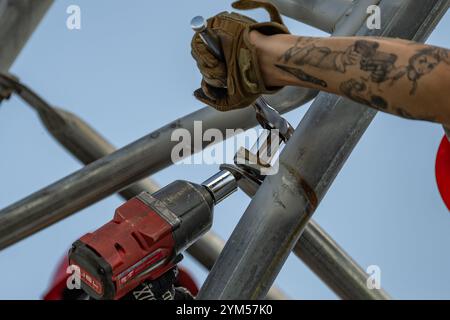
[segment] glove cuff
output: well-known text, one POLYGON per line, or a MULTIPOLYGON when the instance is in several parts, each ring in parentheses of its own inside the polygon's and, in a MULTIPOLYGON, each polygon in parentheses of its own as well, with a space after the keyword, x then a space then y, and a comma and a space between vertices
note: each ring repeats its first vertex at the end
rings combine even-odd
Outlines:
POLYGON ((289 30, 283 25, 276 22, 265 22, 263 23, 255 23, 246 28, 243 32, 242 38, 243 44, 241 47, 238 58, 239 69, 241 73, 242 85, 247 92, 254 94, 272 94, 282 89, 284 87, 267 87, 264 82, 261 70, 256 47, 250 42, 250 32, 254 30, 268 36, 279 34, 290 34, 289 30))

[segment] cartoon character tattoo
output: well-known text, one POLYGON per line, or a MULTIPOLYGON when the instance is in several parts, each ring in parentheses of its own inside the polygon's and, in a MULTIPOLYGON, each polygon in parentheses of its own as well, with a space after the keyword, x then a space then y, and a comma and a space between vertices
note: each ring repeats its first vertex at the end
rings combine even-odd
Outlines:
POLYGON ((407 66, 399 69, 399 71, 392 77, 393 81, 401 78, 406 75, 408 79, 412 82, 412 88, 410 92, 411 95, 415 94, 418 86, 418 81, 424 76, 430 73, 442 62, 450 65, 450 55, 448 50, 436 47, 428 47, 418 51, 417 53, 410 58, 407 66))

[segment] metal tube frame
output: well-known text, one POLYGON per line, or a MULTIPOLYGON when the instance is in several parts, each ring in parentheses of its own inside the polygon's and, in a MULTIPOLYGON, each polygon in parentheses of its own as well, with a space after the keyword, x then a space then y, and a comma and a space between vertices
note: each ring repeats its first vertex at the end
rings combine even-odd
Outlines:
MULTIPOLYGON (((296 107, 313 98, 317 93, 317 92, 310 90, 305 90, 297 88, 285 88, 278 96, 272 97, 267 97, 270 103, 278 106, 279 111, 284 112, 291 110, 296 107)), ((154 136, 161 134, 158 131, 153 133, 154 136)), ((296 253, 301 257, 301 249, 298 253, 296 249, 296 253)), ((235 117, 238 119, 242 119, 242 115, 235 117)), ((49 7, 52 1, 48 1, 46 0, 49 7)), ((313 266, 318 266, 313 263, 311 268, 314 270, 313 266)), ((339 23, 339 19, 338 19, 335 25, 339 23)), ((174 126, 176 122, 172 124, 172 128, 174 126)), ((321 233, 316 234, 321 236, 321 233)), ((323 237, 323 233, 321 238, 327 238, 323 237)), ((202 114, 207 112, 201 112, 202 114)), ((319 228, 317 231, 321 231, 319 228)), ((339 249, 337 246, 335 249, 339 249)), ((194 115, 192 114, 187 117, 194 115)), ((448 2, 446 5, 448 6, 448 2)), ((239 121, 235 121, 236 123, 239 121)), ((0 12, 1 15, 1 9, 0 12)))
POLYGON ((298 0, 269 0, 274 4, 275 4, 282 14, 328 33, 334 33, 336 22, 352 9, 352 0, 316 0, 312 1, 298 0))
MULTIPOLYGON (((259 299, 265 295, 303 231, 307 223, 344 163, 377 112, 367 107, 333 95, 321 93, 302 120, 280 157, 280 169, 277 175, 268 177, 261 186, 236 227, 199 293, 198 299, 259 299)), ((415 1, 411 0, 384 0, 380 2, 382 21, 389 21, 383 30, 368 30, 364 24, 356 35, 364 35, 397 37, 419 41, 424 41, 448 8, 448 0, 415 1)))
MULTIPOLYGON (((331 288, 342 298, 349 299, 387 299, 390 297, 382 290, 368 290, 365 284, 365 272, 312 220, 297 244, 297 252, 299 257, 331 288), (339 263, 333 264, 333 269, 329 268, 330 262, 337 258, 339 259, 339 263), (334 276, 339 272, 339 277, 334 276)), ((62 109, 53 107, 32 90, 12 76, 0 74, 0 83, 16 91, 24 101, 37 111, 43 124, 52 136, 66 149, 86 165, 106 155, 115 151, 114 147, 103 137, 87 123, 75 115, 62 109)), ((220 239, 222 245, 217 248, 218 236, 209 233, 187 250, 191 255, 206 267, 210 269, 224 245, 224 241, 220 239), (204 263, 205 258, 210 257, 211 261, 204 263)), ((118 193, 125 199, 129 199, 144 191, 152 193, 160 189, 156 182, 146 179, 134 184, 118 193)), ((266 298, 271 299, 287 299, 278 288, 270 288, 266 298)), ((254 196, 259 185, 253 184, 246 192, 250 197, 254 196)))
MULTIPOLYGON (((4 82, 8 82, 26 103, 36 110, 45 127, 48 131, 61 145, 81 162, 86 165, 115 151, 114 146, 82 119, 71 113, 60 108, 54 108, 32 90, 26 86, 19 82, 17 78, 10 76, 6 76, 0 73, 0 83, 4 82)), ((218 257, 225 243, 219 236, 210 231, 186 250, 209 271, 218 257)), ((126 200, 128 200, 144 191, 153 193, 161 188, 153 179, 148 178, 137 182, 123 190, 119 191, 119 195, 126 200)), ((270 300, 284 300, 288 297, 279 289, 274 287, 269 290, 266 298, 270 300)))
MULTIPOLYGON (((257 125, 253 109, 249 108, 222 113, 207 107, 199 110, 177 120, 130 144, 58 181, 11 205, 0 211, 0 249, 4 249, 20 240, 37 232, 106 197, 172 164, 171 153, 178 141, 171 141, 171 135, 174 130, 183 128, 187 130, 194 136, 203 133, 195 127, 195 122, 201 121, 203 131, 210 128, 220 129, 225 136, 227 128, 240 128, 245 130, 257 125)), ((298 92, 295 101, 305 103, 314 97, 316 93, 308 90, 295 90, 287 87, 287 91, 298 92)), ((198 153, 209 144, 205 143, 191 146, 192 153, 198 153)), ((286 112, 299 105, 284 105, 278 108, 281 113, 286 112)), ((272 101, 277 98, 272 97, 272 101)))
POLYGON ((42 0, 38 1, 20 0, 0 0, 0 43, 1 47, 0 54, 0 72, 7 71, 10 67, 36 27, 52 4, 54 0, 42 0))
MULTIPOLYGON (((73 153, 81 160, 86 163, 94 160, 91 156, 82 149, 87 148, 95 154, 95 146, 93 149, 91 145, 78 146, 70 142, 64 136, 66 134, 72 135, 71 138, 76 140, 77 130, 78 129, 84 130, 87 135, 95 138, 95 131, 89 132, 82 122, 77 120, 74 116, 60 109, 57 116, 49 110, 41 99, 35 95, 29 94, 27 90, 25 90, 23 97, 25 100, 33 105, 38 106, 36 109, 39 113, 44 123, 49 128, 53 128, 53 133, 61 143, 73 153), (75 126, 74 130, 65 130, 65 131, 61 138, 60 126, 55 127, 54 123, 60 123, 65 121, 64 125, 75 126), (58 137, 58 132, 60 136, 58 137)), ((278 105, 279 105, 286 110, 290 110, 293 106, 303 104, 301 100, 303 96, 301 91, 297 88, 287 88, 279 94, 278 105), (298 101, 298 97, 300 97, 300 102, 298 101), (297 101, 292 99, 293 96, 297 101), (281 99, 283 103, 279 103, 281 99)), ((134 191, 140 190, 144 186, 135 185, 126 189, 121 192, 124 196, 134 194, 134 191), (130 190, 136 187, 136 190, 130 190)), ((112 151, 112 146, 103 144, 104 148, 100 148, 100 152, 105 151, 112 151)), ((268 100, 272 103, 278 103, 275 96, 275 102, 273 97, 268 97, 268 100)), ((315 94, 314 90, 306 94, 312 96, 316 95, 315 94)), ((92 140, 95 142, 96 138, 92 140)), ((155 189, 153 187, 149 189, 155 189)))

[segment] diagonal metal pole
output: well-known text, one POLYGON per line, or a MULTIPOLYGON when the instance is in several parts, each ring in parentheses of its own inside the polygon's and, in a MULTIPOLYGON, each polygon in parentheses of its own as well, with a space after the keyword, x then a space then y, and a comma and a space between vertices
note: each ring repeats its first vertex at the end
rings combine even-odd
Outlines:
MULTIPOLYGON (((115 147, 84 121, 72 113, 62 109, 53 108, 47 105, 45 108, 36 108, 43 122, 52 135, 72 154, 79 160, 86 165, 115 151, 115 147)), ((210 231, 186 250, 191 255, 209 271, 217 259, 225 243, 219 236, 212 231, 210 231)), ((156 192, 160 187, 156 182, 151 179, 146 179, 138 182, 119 192, 124 199, 128 200, 144 191, 152 193, 156 192)), ((277 287, 271 287, 266 297, 268 300, 285 300, 289 298, 277 287)))
MULTIPOLYGON (((180 142, 171 140, 171 135, 174 130, 183 128, 189 131, 192 137, 198 136, 199 132, 194 133, 194 121, 201 121, 203 131, 212 128, 218 129, 225 135, 227 129, 241 128, 245 130, 257 125, 253 109, 249 108, 223 113, 214 110, 209 107, 198 110, 167 125, 97 161, 21 200, 0 211, 0 249, 4 248, 100 200, 156 172, 173 164, 171 158, 171 153, 174 146, 180 142)), ((275 104, 281 113, 287 112, 311 100, 316 95, 315 91, 286 88, 285 92, 297 93, 295 97, 289 100, 295 104, 288 105, 282 101, 275 104)), ((192 147, 193 153, 199 152, 209 144, 204 142, 198 148, 194 143, 192 147)), ((271 98, 272 103, 277 102, 275 96, 271 98)), ((279 95, 282 99, 285 93, 279 95)))
MULTIPOLYGON (((211 270, 219 255, 225 245, 225 241, 218 235, 212 231, 208 231, 202 238, 197 241, 186 250, 191 255, 196 258, 197 261, 204 266, 207 270, 211 270)), ((290 299, 277 286, 272 286, 269 290, 267 294, 266 299, 271 300, 286 300, 290 299)))
MULTIPOLYGON (((115 147, 83 120, 68 111, 58 108, 53 107, 27 86, 23 84, 14 76, 0 73, 0 88, 3 87, 6 91, 15 92, 31 107, 35 110, 47 130, 60 144, 80 161, 86 165, 115 151, 115 147)), ((156 183, 149 179, 145 179, 135 183, 134 185, 120 192, 123 197, 134 196, 136 190, 146 189, 150 192, 156 192, 159 188, 156 183)))
POLYGON ((348 0, 316 0, 312 1, 308 0, 269 0, 277 6, 282 14, 303 23, 310 25, 333 35, 334 36, 350 36, 355 34, 366 21, 368 15, 367 10, 369 6, 379 4, 381 0, 360 0, 356 1, 348 0))
MULTIPOLYGON (((91 163, 115 151, 117 149, 88 124, 84 121, 72 113, 59 108, 50 108, 52 109, 39 110, 40 118, 48 130, 57 141, 81 162, 86 165, 91 163)), ((158 184, 150 178, 146 178, 133 184, 127 188, 120 191, 119 193, 123 198, 128 199, 133 197, 144 190, 151 193, 156 192, 160 188, 158 184)))
MULTIPOLYGON (((60 143, 68 149, 78 158, 85 163, 88 163, 99 157, 103 152, 110 153, 113 147, 108 143, 104 144, 100 143, 99 149, 96 139, 96 132, 90 128, 82 121, 75 116, 63 110, 59 110, 55 113, 50 112, 42 107, 39 111, 42 120, 47 127, 60 143), (86 140, 82 139, 84 135, 91 138, 86 140)), ((279 107, 289 111, 292 106, 302 104, 304 99, 297 88, 287 88, 278 95, 278 98, 268 97, 268 100, 274 103, 278 103, 279 107)), ((144 188, 150 191, 154 191, 157 186, 146 179, 120 192, 125 197, 130 197, 144 188)), ((45 12, 42 8, 46 6, 48 7, 52 1, 42 1, 38 3, 40 7, 35 7, 32 9, 34 16, 24 22, 29 23, 25 29, 31 32, 31 24, 37 25, 36 16, 45 12)), ((218 244, 218 242, 208 238, 204 241, 199 241, 199 245, 208 247, 218 255, 218 246, 211 246, 212 243, 218 244)), ((282 298, 281 294, 275 292, 269 291, 268 298, 275 297, 282 298)), ((15 1, 16 6, 12 7, 13 11, 17 9, 17 5, 23 6, 19 8, 24 10, 24 6, 17 1, 15 1)), ((8 7, 0 3, 0 11, 8 7)), ((16 31, 21 30, 21 27, 14 27, 16 31)), ((315 92, 312 91, 307 94, 313 96, 315 92)), ((312 262, 311 265, 317 267, 317 263, 312 262)), ((16 11, 13 12, 14 19, 8 21, 14 21, 16 11)), ((320 253, 315 252, 315 256, 321 256, 320 253)), ((340 247, 331 246, 335 250, 340 247)), ((322 279, 324 275, 318 274, 322 279)), ((208 260, 204 255, 203 260, 208 260)), ((192 250, 197 249, 193 245, 192 250)), ((4 49, 3 54, 8 51, 4 49)), ((210 267, 212 262, 209 259, 210 267)), ((20 48, 16 44, 16 49, 20 48)), ((307 258, 307 254, 304 254, 305 258, 307 258)), ((29 17, 28 12, 27 15, 22 15, 29 17)), ((210 256, 214 256, 213 252, 210 256)), ((30 98, 35 100, 35 97, 30 98)), ((314 259, 309 260, 314 261, 314 259)))
POLYGON ((47 11, 53 2, 53 0, 41 0, 37 1, 21 0, 0 0, 0 72, 8 71, 12 64, 32 33, 47 11))
MULTIPOLYGON (((115 151, 115 148, 101 135, 84 121, 75 115, 67 111, 46 106, 45 108, 36 108, 41 117, 46 127, 51 133, 69 152, 86 165, 115 151)), ((219 236, 212 231, 210 231, 186 250, 191 255, 209 271, 217 259, 225 243, 219 236)), ((119 192, 124 199, 128 200, 144 191, 152 193, 157 191, 160 187, 156 182, 150 179, 146 179, 138 182, 119 192)), ((285 300, 289 298, 277 287, 272 287, 267 294, 266 298, 270 300, 285 300)))
MULTIPOLYGON (((382 290, 369 290, 366 285, 367 275, 362 268, 355 263, 340 247, 316 222, 311 220, 295 247, 294 252, 304 262, 342 299, 390 299, 388 295, 382 290)), ((49 129, 65 147, 81 161, 87 164, 114 151, 114 147, 86 123, 71 113, 58 109, 52 112, 50 108, 45 111, 44 121, 49 129), (58 119, 58 115, 62 116, 65 122, 63 125, 58 119)), ((187 252, 191 255, 207 269, 211 270, 225 244, 223 240, 211 230, 189 248, 187 252)), ((159 186, 154 181, 147 179, 134 184, 118 193, 125 199, 129 199, 144 191, 152 193, 158 190, 159 186)), ((288 299, 279 289, 273 286, 267 294, 266 298, 273 300, 288 299)), ((256 193, 256 189, 252 191, 256 193)))
POLYGON ((307 225, 299 240, 295 245, 293 252, 341 299, 350 300, 389 300, 392 298, 382 289, 369 289, 367 285, 368 274, 318 225, 312 218, 307 225))
MULTIPOLYGON (((367 282, 368 275, 312 218, 307 224, 304 230, 294 248, 294 253, 341 299, 356 300, 388 300, 392 298, 381 288, 377 290, 368 289, 367 282)), ((254 197, 260 186, 256 183, 250 183, 246 185, 245 191, 250 197, 254 197)))
POLYGON ((352 6, 352 0, 313 0, 315 1, 307 0, 269 0, 274 4, 275 4, 282 14, 328 33, 333 33, 337 22, 343 16, 351 10, 352 6))
MULTIPOLYGON (((257 125, 250 108, 224 114, 208 108, 204 108, 171 123, 164 127, 98 161, 59 181, 0 211, 0 250, 66 217, 147 176, 172 164, 171 159, 171 151, 176 142, 170 141, 170 136, 174 129, 185 128, 192 134, 194 130, 193 121, 202 121, 203 129, 216 128, 225 133, 226 129, 236 128, 247 129, 257 125), (115 179, 109 179, 113 174, 115 179)), ((276 95, 267 97, 268 101, 281 113, 287 112, 311 100, 317 95, 317 91, 293 87, 287 87, 276 95)), ((199 151, 207 145, 203 144, 194 153, 199 151)))
MULTIPOLYGON (((30 89, 17 81, 13 80, 15 84, 16 89, 20 95, 38 114, 45 127, 48 131, 61 145, 81 162, 86 165, 115 151, 114 146, 110 143, 87 123, 76 115, 60 108, 55 108, 51 106, 30 89)), ((186 250, 200 263, 209 271, 218 257, 225 243, 221 238, 212 231, 210 231, 186 250)), ((150 179, 146 179, 138 182, 119 192, 124 199, 128 200, 144 191, 152 193, 156 192, 160 187, 156 182, 150 179)), ((269 290, 267 295, 267 299, 274 300, 286 300, 287 296, 279 289, 274 287, 269 290)))
MULTIPOLYGON (((44 16, 52 4, 54 0, 41 0, 37 1, 21 0, 0 0, 0 44, 2 48, 0 52, 0 72, 8 71, 11 66, 32 33, 44 16)), ((67 148, 81 161, 85 163, 91 162, 113 151, 113 146, 106 141, 96 140, 96 132, 76 116, 63 110, 59 110, 60 117, 52 118, 52 114, 42 109, 41 118, 49 129, 52 125, 54 137, 59 137, 58 141, 67 148), (69 135, 68 139, 64 140, 63 134, 69 135), (61 131, 65 121, 66 130, 61 131), (84 134, 87 139, 82 139, 84 134), (59 122, 60 126, 54 125, 59 122), (76 143, 70 145, 71 141, 76 143), (91 145, 90 141, 95 141, 91 145)), ((211 231, 190 248, 193 254, 199 253, 196 258, 209 270, 212 266, 211 259, 216 260, 225 242, 211 231)), ((130 197, 144 189, 153 192, 158 188, 157 184, 147 180, 143 180, 120 192, 124 198, 130 197)), ((290 106, 303 104, 302 97, 307 100, 315 95, 313 91, 309 92, 304 91, 305 96, 295 88, 284 90, 283 95, 300 99, 300 101, 292 101, 290 106)), ((274 287, 269 290, 267 299, 287 299, 282 291, 274 287)))
MULTIPOLYGON (((300 236, 313 213, 351 152, 377 112, 343 98, 332 95, 321 93, 303 119, 281 155, 279 173, 266 179, 251 202, 227 243, 219 258, 207 278, 198 296, 199 299, 259 299, 265 295, 300 236)), ((386 23, 381 30, 369 30, 363 25, 357 35, 377 35, 424 41, 448 8, 448 0, 415 1, 411 0, 382 0, 380 4, 382 19, 386 23)))
POLYGON ((348 0, 316 0, 312 1, 308 0, 269 0, 279 8, 281 13, 303 23, 307 24, 334 35, 351 35, 355 33, 365 21, 368 15, 367 10, 370 5, 378 5, 381 0, 360 0, 356 1, 348 0))
MULTIPOLYGON (((56 114, 52 112, 42 99, 24 88, 19 88, 22 93, 22 97, 29 103, 34 104, 43 121, 52 133, 59 141, 82 161, 86 163, 93 161, 95 158, 100 157, 103 153, 112 151, 112 146, 108 144, 101 144, 101 148, 95 147, 98 143, 98 139, 95 132, 70 114, 61 110, 56 114), (85 141, 82 137, 84 136, 91 138, 85 141)), ((355 284, 353 284, 350 277, 341 276, 340 279, 333 279, 333 275, 334 269, 340 267, 350 275, 358 274, 358 272, 364 276, 361 270, 349 268, 342 268, 353 263, 350 257, 345 256, 346 263, 337 264, 331 271, 329 262, 333 260, 328 253, 343 251, 330 238, 328 242, 309 241, 303 245, 303 257, 313 270, 319 270, 318 276, 323 279, 329 279, 331 288, 334 282, 350 283, 346 285, 348 289, 347 297, 356 298, 361 296, 358 290, 355 290, 355 284), (313 254, 308 258, 309 253, 313 254), (323 262, 328 263, 322 266, 323 262), (323 250, 324 254, 319 253, 323 250)), ((265 97, 272 103, 278 104, 278 107, 282 110, 290 110, 293 106, 301 104, 305 99, 305 95, 297 88, 287 88, 275 97, 265 97)), ((138 185, 134 185, 122 191, 122 195, 131 196, 143 188, 141 181, 138 185)), ((370 298, 386 298, 388 295, 378 294, 369 294, 365 293, 363 288, 363 294, 370 298)), ((155 186, 147 183, 147 189, 154 190, 155 186)), ((306 96, 314 96, 315 92, 308 92, 306 96)), ((337 292, 341 297, 345 298, 345 294, 337 292)), ((362 287, 357 281, 356 286, 362 287)), ((314 230, 314 222, 311 229, 314 230)))
MULTIPOLYGON (((316 222, 311 220, 295 247, 294 252, 302 260, 342 299, 389 299, 388 295, 382 290, 369 290, 366 285, 367 274, 331 238, 316 222)), ((83 163, 87 164, 114 151, 114 147, 85 122, 73 114, 61 109, 55 109, 48 106, 38 111, 42 113, 41 118, 54 137, 68 150, 83 163)), ((225 244, 223 240, 211 230, 189 248, 187 252, 207 269, 211 270, 225 244)), ((125 199, 129 199, 144 191, 152 193, 159 189, 157 182, 147 179, 134 184, 118 193, 125 199)), ((267 294, 266 298, 272 300, 283 300, 288 299, 279 288, 272 287, 267 294)), ((256 189, 252 191, 256 193, 256 189)))
MULTIPOLYGON (((381 290, 368 290, 365 284, 366 273, 312 220, 297 244, 299 257, 305 261, 310 268, 316 272, 318 276, 342 298, 355 299, 361 298, 374 299, 387 299, 388 295, 381 290), (339 277, 334 276, 339 273, 339 277)), ((78 159, 86 165, 114 151, 114 147, 103 137, 84 121, 72 113, 53 107, 29 88, 11 76, 0 74, 0 83, 5 82, 9 83, 9 87, 13 87, 14 91, 37 112, 44 125, 52 136, 65 148, 78 159)), ((224 241, 217 236, 210 232, 190 247, 188 251, 192 256, 210 271, 224 246, 224 241)), ((136 183, 118 193, 124 198, 129 199, 144 191, 152 193, 158 190, 159 186, 149 178, 136 183)), ((271 288, 267 295, 267 299, 287 299, 279 289, 271 288)), ((249 194, 252 198, 259 187, 255 184, 249 194)))

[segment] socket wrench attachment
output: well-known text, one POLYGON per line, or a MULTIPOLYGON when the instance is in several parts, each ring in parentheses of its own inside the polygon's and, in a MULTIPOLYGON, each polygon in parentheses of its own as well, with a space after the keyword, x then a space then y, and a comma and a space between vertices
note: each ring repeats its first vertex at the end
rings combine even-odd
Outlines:
POLYGON ((231 172, 227 170, 222 170, 202 183, 203 186, 207 188, 210 193, 212 194, 215 205, 221 201, 226 198, 237 190, 238 186, 237 182, 235 178, 231 172))

